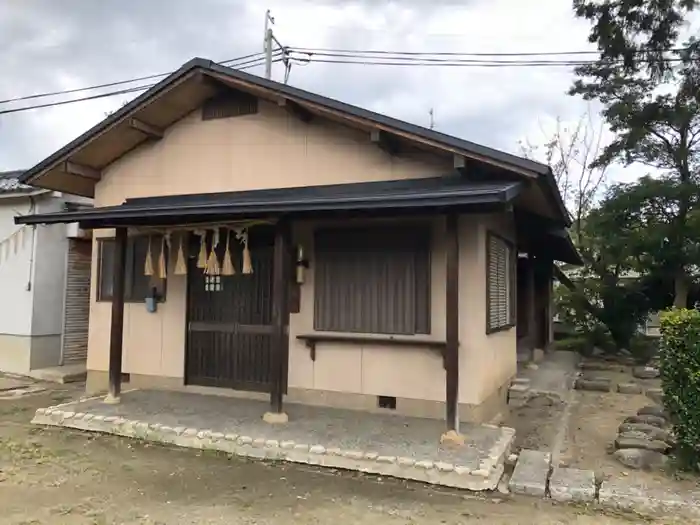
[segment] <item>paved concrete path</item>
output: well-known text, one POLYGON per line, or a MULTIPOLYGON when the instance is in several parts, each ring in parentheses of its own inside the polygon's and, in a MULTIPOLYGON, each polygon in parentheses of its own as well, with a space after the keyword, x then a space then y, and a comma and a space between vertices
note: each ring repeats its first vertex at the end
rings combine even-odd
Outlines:
POLYGON ((532 369, 525 367, 518 373, 518 378, 525 378, 529 379, 529 388, 531 393, 544 393, 557 395, 561 398, 567 395, 571 388, 578 369, 578 364, 580 360, 580 356, 574 352, 556 351, 548 355, 538 364, 536 369, 532 369))

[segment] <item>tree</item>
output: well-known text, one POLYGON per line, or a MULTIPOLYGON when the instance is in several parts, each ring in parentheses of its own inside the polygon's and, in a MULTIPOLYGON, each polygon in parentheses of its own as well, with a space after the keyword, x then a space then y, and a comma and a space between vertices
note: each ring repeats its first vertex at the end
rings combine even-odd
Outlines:
POLYGON ((566 124, 557 116, 555 129, 550 137, 543 129, 543 138, 541 143, 534 143, 528 138, 519 145, 524 156, 534 159, 538 157, 551 167, 567 209, 573 220, 574 243, 579 244, 582 231, 582 221, 592 207, 606 180, 606 166, 597 167, 593 163, 602 151, 603 123, 594 118, 590 109, 571 125, 566 124))
POLYGON ((626 164, 639 163, 658 169, 663 175, 673 177, 678 183, 673 189, 677 204, 666 211, 671 214, 663 248, 674 281, 674 305, 687 307, 691 270, 699 238, 698 231, 690 227, 693 195, 700 166, 700 42, 692 38, 685 42, 679 42, 680 31, 688 14, 697 7, 700 0, 574 0, 575 14, 590 21, 592 25, 588 40, 598 45, 601 60, 576 67, 577 78, 569 93, 582 96, 586 100, 598 100, 604 107, 602 115, 615 136, 614 140, 604 148, 593 164, 599 168, 615 162, 626 164))

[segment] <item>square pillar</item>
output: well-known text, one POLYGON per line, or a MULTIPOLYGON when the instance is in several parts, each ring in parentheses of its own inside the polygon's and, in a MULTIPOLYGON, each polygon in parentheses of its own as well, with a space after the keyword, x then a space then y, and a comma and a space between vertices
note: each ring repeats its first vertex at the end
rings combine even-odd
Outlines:
POLYGON ((288 359, 288 327, 289 319, 288 296, 289 282, 291 274, 290 241, 290 229, 288 221, 281 221, 276 226, 274 243, 273 270, 272 316, 274 335, 274 344, 270 366, 271 387, 270 396, 270 410, 262 418, 268 423, 286 423, 288 419, 283 409, 283 398, 286 382, 285 376, 287 369, 285 360, 288 359))
POLYGON ((443 441, 463 442, 459 433, 458 394, 459 376, 459 321, 460 317, 459 306, 459 239, 458 214, 450 213, 446 218, 445 242, 446 250, 446 341, 445 353, 446 389, 446 432, 443 436, 443 441))
POLYGON ((127 227, 120 227, 116 229, 114 254, 112 303, 111 309, 110 347, 109 358, 109 390, 104 402, 111 403, 119 403, 121 387, 123 345, 123 329, 124 307, 127 237, 127 227))

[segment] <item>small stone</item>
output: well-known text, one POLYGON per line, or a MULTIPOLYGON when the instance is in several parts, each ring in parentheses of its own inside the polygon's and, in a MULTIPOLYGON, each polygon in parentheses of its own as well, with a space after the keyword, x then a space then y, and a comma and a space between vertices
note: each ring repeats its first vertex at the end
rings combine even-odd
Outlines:
POLYGON ((173 430, 177 436, 181 435, 185 432, 186 428, 187 427, 181 426, 177 426, 173 428, 173 430))
MULTIPOLYGON (((224 440, 224 434, 220 432, 212 432, 210 438, 214 441, 224 440)), ((165 427, 161 427, 161 432, 165 431, 165 427)))
POLYGON ((619 434, 617 439, 630 439, 647 440, 651 440, 650 436, 640 431, 630 431, 624 432, 619 434))
POLYGON ((653 469, 660 468, 666 465, 668 461, 668 457, 661 453, 650 450, 631 448, 617 450, 613 455, 618 461, 629 468, 640 469, 653 469))
POLYGON ((675 444, 675 440, 672 434, 668 431, 655 426, 642 423, 624 423, 620 425, 618 430, 620 434, 631 432, 639 432, 645 434, 650 439, 663 441, 671 445, 675 444))
POLYGON ((661 404, 663 403, 663 392, 661 388, 650 388, 646 390, 646 396, 650 399, 656 403, 661 404))
POLYGON ((507 464, 512 466, 516 464, 518 459, 518 454, 514 453, 510 453, 512 454, 509 454, 506 460, 506 462, 507 464))
POLYGON ((465 475, 473 473, 471 472, 473 471, 469 468, 464 466, 455 466, 454 471, 459 475, 465 475))
POLYGON ((415 463, 415 467, 423 469, 428 470, 433 468, 434 464, 432 461, 426 460, 420 460, 422 461, 418 461, 415 463))
POLYGON ((160 430, 162 434, 173 433, 174 433, 174 429, 171 427, 164 425, 162 426, 161 426, 160 430))
POLYGON ((398 457, 397 462, 400 466, 412 466, 416 463, 415 459, 408 457, 398 457))
POLYGON ((397 456, 378 456, 376 459, 377 462, 382 463, 395 463, 397 458, 395 457, 397 456))
POLYGON ((290 440, 285 440, 280 443, 280 448, 287 450, 292 449, 294 448, 295 442, 290 440))
POLYGON ((196 437, 198 433, 197 429, 191 428, 187 428, 183 431, 183 435, 187 437, 196 437))
POLYGON ((661 428, 667 427, 667 423, 664 418, 651 415, 633 415, 625 418, 624 423, 639 423, 651 425, 661 428))
POLYGON ((252 437, 246 436, 240 436, 237 441, 238 445, 243 445, 241 446, 247 445, 251 445, 253 441, 252 437))
POLYGON ((620 383, 617 387, 617 391, 622 394, 642 394, 643 390, 642 386, 636 383, 620 383))
POLYGON ((327 455, 338 456, 342 456, 342 451, 341 449, 336 447, 332 447, 327 449, 326 452, 327 455))
POLYGON ((265 445, 268 448, 278 448, 279 446, 279 441, 270 439, 271 440, 266 440, 265 445))
POLYGON ((578 379, 575 384, 575 388, 578 390, 590 391, 609 392, 611 388, 611 381, 607 379, 578 379))
POLYGON ((364 458, 364 454, 362 451, 352 450, 346 450, 342 452, 342 456, 352 459, 359 460, 364 458))
POLYGON ((46 409, 42 408, 38 408, 35 413, 37 416, 41 416, 45 414, 46 413, 46 409))
POLYGON ((203 439, 207 439, 211 437, 211 432, 208 430, 202 430, 197 433, 197 438, 201 440, 203 439))
POLYGON ((639 409, 636 414, 640 416, 645 416, 649 415, 658 417, 667 420, 669 419, 666 412, 664 408, 658 405, 649 405, 639 409))
POLYGON ((654 379, 659 377, 660 373, 659 369, 652 367, 647 366, 643 367, 635 367, 632 373, 634 377, 641 379, 654 379))
MULTIPOLYGON (((227 433, 229 434, 225 434, 224 438, 226 441, 230 441, 234 442, 237 441, 238 437, 238 435, 234 433, 227 433)), ((175 430, 177 434, 177 427, 175 430)))
POLYGON ((450 472, 454 470, 454 465, 449 463, 441 462, 436 462, 435 464, 435 468, 440 471, 443 472, 450 472))
POLYGON ((324 454, 326 451, 325 447, 321 445, 314 445, 309 448, 309 452, 312 454, 324 454))
POLYGON ((301 451, 309 451, 309 445, 301 443, 298 443, 294 445, 294 450, 301 451))
POLYGON ((68 419, 72 418, 75 414, 74 412, 66 411, 68 412, 64 412, 64 419, 68 419))
POLYGON ((364 459, 371 460, 369 461, 374 461, 378 458, 379 454, 375 452, 366 452, 364 455, 364 459))
POLYGON ((663 453, 667 452, 669 450, 669 446, 665 442, 656 440, 626 438, 618 437, 615 441, 615 449, 643 449, 663 453))
POLYGON ((266 440, 263 438, 257 438, 252 441, 252 446, 256 448, 263 448, 265 445, 266 440))
POLYGON ((94 416, 95 415, 87 413, 89 414, 85 414, 85 417, 84 415, 83 420, 87 422, 87 421, 91 421, 94 417, 94 416))
POLYGON ((77 412, 74 417, 77 419, 81 419, 85 417, 86 414, 82 412, 77 412))

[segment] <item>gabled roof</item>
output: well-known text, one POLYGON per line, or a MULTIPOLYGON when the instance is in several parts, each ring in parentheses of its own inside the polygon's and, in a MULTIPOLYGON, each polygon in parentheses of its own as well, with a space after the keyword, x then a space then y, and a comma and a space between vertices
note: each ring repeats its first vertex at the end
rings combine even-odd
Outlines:
POLYGON ((249 92, 306 114, 319 114, 359 128, 381 131, 393 137, 464 157, 468 160, 538 181, 560 214, 562 223, 570 222, 550 168, 546 165, 403 121, 290 86, 217 64, 209 60, 195 58, 77 138, 24 173, 20 182, 41 187, 66 191, 65 176, 73 177, 75 183, 73 192, 91 197, 99 171, 121 156, 194 110, 224 86, 249 92), (110 134, 119 130, 119 135, 110 134))

